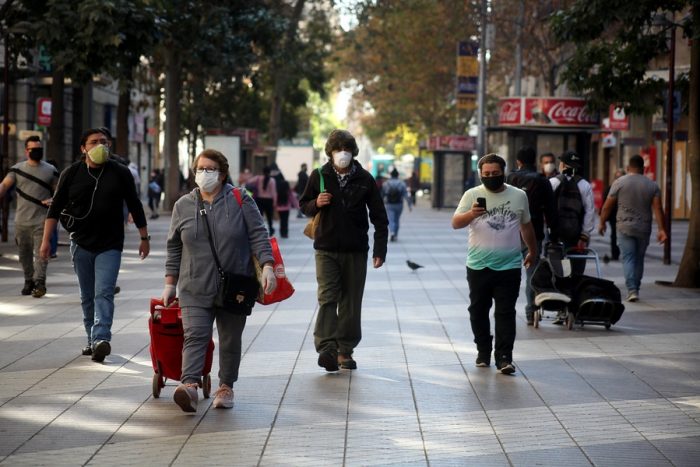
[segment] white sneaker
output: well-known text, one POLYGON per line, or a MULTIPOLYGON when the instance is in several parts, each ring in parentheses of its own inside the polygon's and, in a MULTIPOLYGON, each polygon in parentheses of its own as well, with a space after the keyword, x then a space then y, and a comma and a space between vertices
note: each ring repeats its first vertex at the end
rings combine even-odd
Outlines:
POLYGON ((627 297, 627 301, 630 302, 635 302, 639 300, 639 296, 637 292, 635 291, 630 291, 627 297))
POLYGON ((233 407, 233 401, 234 393, 231 387, 222 383, 215 394, 215 398, 213 402, 213 408, 222 408, 229 409, 233 407))
POLYGON ((180 383, 176 389, 173 398, 177 405, 185 412, 196 412, 198 401, 198 383, 180 383))

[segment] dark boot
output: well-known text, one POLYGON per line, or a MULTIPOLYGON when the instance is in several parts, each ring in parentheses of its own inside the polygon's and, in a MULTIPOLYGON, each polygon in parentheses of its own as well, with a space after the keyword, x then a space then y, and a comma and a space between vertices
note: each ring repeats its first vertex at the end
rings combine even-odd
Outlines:
POLYGON ((35 285, 33 280, 25 280, 24 286, 21 291, 21 294, 26 296, 31 294, 33 290, 35 285))

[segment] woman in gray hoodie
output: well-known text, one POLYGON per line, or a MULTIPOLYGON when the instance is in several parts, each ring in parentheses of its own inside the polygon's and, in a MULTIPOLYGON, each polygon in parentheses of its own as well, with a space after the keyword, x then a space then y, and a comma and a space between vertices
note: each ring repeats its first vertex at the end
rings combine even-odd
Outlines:
POLYGON ((226 157, 218 151, 207 149, 198 155, 193 164, 193 170, 198 188, 180 198, 174 205, 167 243, 165 286, 162 296, 165 305, 173 301, 177 286, 184 330, 181 381, 174 394, 174 401, 186 412, 195 412, 207 348, 213 332, 213 324, 216 319, 219 338, 219 385, 213 404, 214 408, 231 408, 233 404, 233 383, 237 380, 241 356, 241 338, 247 316, 213 306, 219 287, 219 273, 210 246, 205 223, 208 222, 212 240, 222 269, 227 272, 242 275, 255 276, 250 256, 255 255, 263 267, 261 280, 266 294, 272 292, 277 285, 273 271, 273 259, 267 229, 255 202, 242 189, 240 205, 232 191, 233 186, 224 182, 228 175, 228 163, 226 157), (202 216, 201 210, 206 210, 206 216, 202 216))

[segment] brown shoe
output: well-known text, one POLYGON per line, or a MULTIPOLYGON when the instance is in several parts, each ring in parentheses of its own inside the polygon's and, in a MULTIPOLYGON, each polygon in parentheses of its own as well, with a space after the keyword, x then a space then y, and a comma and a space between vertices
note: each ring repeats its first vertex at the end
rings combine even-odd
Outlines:
POLYGON ((338 363, 341 368, 344 369, 354 370, 357 369, 357 364, 350 354, 339 354, 338 359, 338 363))

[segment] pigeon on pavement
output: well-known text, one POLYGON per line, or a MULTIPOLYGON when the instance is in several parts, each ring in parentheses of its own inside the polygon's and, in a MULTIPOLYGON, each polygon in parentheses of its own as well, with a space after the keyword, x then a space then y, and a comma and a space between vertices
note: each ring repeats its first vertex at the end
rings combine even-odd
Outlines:
POLYGON ((420 268, 425 267, 409 260, 407 260, 406 263, 411 270, 414 271, 420 268))

